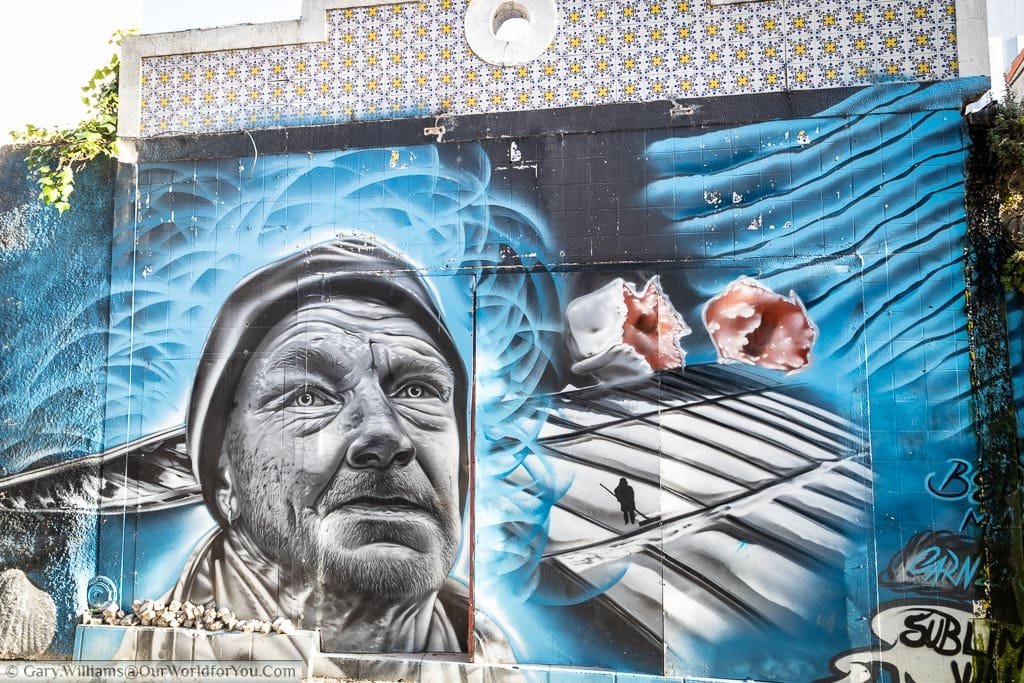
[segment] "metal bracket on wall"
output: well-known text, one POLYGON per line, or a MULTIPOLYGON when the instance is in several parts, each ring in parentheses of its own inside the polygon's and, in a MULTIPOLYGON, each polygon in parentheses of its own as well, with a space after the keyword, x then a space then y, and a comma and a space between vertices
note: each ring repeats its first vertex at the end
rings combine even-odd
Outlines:
POLYGON ((678 100, 672 100, 673 105, 669 111, 670 116, 674 118, 680 116, 691 116, 696 112, 700 105, 694 105, 696 104, 682 102, 678 100))
POLYGON ((443 137, 447 131, 446 127, 444 125, 425 127, 423 130, 423 135, 427 137, 436 136, 436 142, 440 143, 443 139, 443 137))
POLYGON ((455 120, 448 114, 442 113, 434 118, 434 125, 424 127, 423 134, 426 137, 435 137, 435 141, 439 143, 443 142, 443 139, 447 132, 455 128, 455 120))

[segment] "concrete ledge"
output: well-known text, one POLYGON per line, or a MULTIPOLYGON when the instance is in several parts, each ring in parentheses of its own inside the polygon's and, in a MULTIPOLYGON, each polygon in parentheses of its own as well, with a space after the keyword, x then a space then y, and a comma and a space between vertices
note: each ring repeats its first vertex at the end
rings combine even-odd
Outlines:
POLYGON ((319 650, 319 632, 300 630, 287 635, 250 633, 231 631, 209 631, 193 629, 139 626, 129 627, 102 625, 80 625, 76 627, 73 655, 74 660, 101 660, 150 661, 156 659, 171 661, 261 661, 302 660, 303 677, 311 676, 311 666, 319 650))
MULTIPOLYGON (((229 631, 214 632, 183 628, 133 627, 80 625, 76 629, 73 660, 98 660, 149 661, 149 657, 130 657, 126 655, 155 636, 161 640, 162 661, 273 661, 302 659, 304 678, 401 683, 603 683, 740 683, 726 679, 653 675, 538 664, 510 664, 470 661, 467 656, 454 653, 397 654, 393 655, 323 653, 319 651, 319 633, 315 631, 297 631, 289 635, 244 633, 229 631)), ((744 683, 759 683, 748 678, 744 683)))
POLYGON ((314 676, 327 678, 340 677, 355 681, 391 682, 450 683, 456 682, 469 683, 616 683, 618 675, 623 682, 638 683, 642 681, 679 681, 683 680, 645 676, 635 679, 609 671, 565 668, 541 665, 527 665, 497 664, 461 661, 451 656, 433 654, 387 657, 367 655, 321 654, 314 663, 314 676))
MULTIPOLYGON (((649 674, 624 673, 605 670, 531 664, 518 665, 460 661, 455 656, 430 654, 391 657, 371 655, 320 654, 314 664, 314 676, 326 678, 341 678, 352 681, 382 683, 387 682, 458 683, 738 683, 719 679, 668 677, 649 674)), ((758 683, 749 680, 744 683, 758 683)))

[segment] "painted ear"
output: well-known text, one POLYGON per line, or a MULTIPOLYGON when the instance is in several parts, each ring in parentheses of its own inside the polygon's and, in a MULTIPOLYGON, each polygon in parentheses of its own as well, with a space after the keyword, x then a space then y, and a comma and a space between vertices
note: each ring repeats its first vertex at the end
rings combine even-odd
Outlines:
POLYGON ((233 526, 236 520, 238 513, 238 502, 233 490, 231 472, 231 468, 222 456, 221 461, 221 467, 219 468, 220 484, 215 491, 215 501, 221 515, 227 522, 229 526, 233 526))

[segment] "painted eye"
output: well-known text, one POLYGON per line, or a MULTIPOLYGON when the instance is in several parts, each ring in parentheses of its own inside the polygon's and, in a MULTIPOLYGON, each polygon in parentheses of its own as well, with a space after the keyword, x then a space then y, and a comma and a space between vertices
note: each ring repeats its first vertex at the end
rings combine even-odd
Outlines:
POLYGON ((405 385, 398 390, 394 395, 399 398, 418 399, 440 396, 437 391, 428 385, 420 382, 413 382, 405 385))
POLYGON ((309 391, 303 391, 297 394, 296 394, 292 401, 292 405, 303 408, 314 407, 322 402, 317 395, 309 391))

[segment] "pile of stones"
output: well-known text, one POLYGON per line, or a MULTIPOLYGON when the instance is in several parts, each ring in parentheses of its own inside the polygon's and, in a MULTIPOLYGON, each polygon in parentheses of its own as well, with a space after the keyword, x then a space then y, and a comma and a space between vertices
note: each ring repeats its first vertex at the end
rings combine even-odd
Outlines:
POLYGON ((109 606, 101 611, 86 611, 82 617, 82 624, 95 625, 176 627, 212 631, 230 631, 267 634, 271 633, 288 634, 295 630, 290 619, 279 617, 272 621, 252 619, 238 619, 232 610, 225 606, 218 608, 213 601, 205 605, 177 601, 147 600, 134 600, 131 613, 127 613, 116 605, 109 606))

